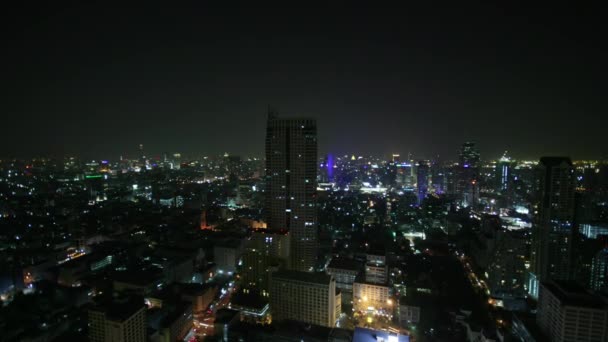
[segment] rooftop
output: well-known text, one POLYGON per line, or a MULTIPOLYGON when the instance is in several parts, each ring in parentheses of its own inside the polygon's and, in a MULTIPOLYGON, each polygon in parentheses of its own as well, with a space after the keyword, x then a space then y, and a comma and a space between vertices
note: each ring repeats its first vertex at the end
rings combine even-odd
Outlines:
POLYGON ((319 272, 315 273, 311 272, 304 272, 289 270, 280 270, 271 274, 273 279, 278 278, 297 281, 313 283, 322 284, 329 284, 332 278, 329 274, 319 272))
POLYGON ((252 292, 248 293, 242 292, 244 291, 240 291, 234 295, 232 299, 231 304, 236 306, 243 307, 251 308, 260 310, 264 308, 268 303, 266 299, 258 293, 252 292))
POLYGON ((114 321, 121 322, 125 321, 132 316, 137 312, 143 308, 145 308, 145 306, 142 298, 131 298, 127 300, 123 301, 115 301, 102 304, 98 305, 91 309, 93 311, 101 312, 105 313, 107 319, 114 321))
POLYGON ((222 309, 217 310, 216 314, 215 323, 218 324, 227 324, 231 322, 235 319, 235 317, 240 315, 239 311, 226 308, 222 308, 222 309))
POLYGON ((116 272, 113 278, 115 282, 125 283, 137 286, 147 286, 153 284, 153 283, 162 279, 162 272, 158 269, 149 269, 145 270, 129 271, 124 271, 116 272))
POLYGON ((342 269, 354 271, 358 271, 362 269, 362 265, 358 262, 352 259, 346 258, 334 257, 330 262, 327 268, 342 269))
POLYGON ((589 293, 580 285, 575 282, 569 281, 555 281, 543 283, 544 288, 549 291, 558 298, 562 305, 567 306, 576 306, 589 308, 602 309, 608 308, 608 305, 605 299, 600 296, 589 293))

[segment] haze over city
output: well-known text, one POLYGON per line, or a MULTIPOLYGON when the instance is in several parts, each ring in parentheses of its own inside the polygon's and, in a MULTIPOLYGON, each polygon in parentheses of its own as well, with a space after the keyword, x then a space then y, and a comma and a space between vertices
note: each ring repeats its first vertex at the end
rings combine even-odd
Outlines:
POLYGON ((176 151, 197 155, 233 154, 262 156, 263 129, 269 104, 285 115, 314 117, 318 120, 320 151, 338 154, 369 154, 412 153, 417 157, 455 159, 457 144, 467 140, 477 141, 483 157, 496 158, 506 149, 519 158, 537 158, 542 155, 563 154, 578 158, 604 158, 603 130, 606 125, 606 48, 600 32, 601 14, 590 6, 522 8, 502 4, 388 7, 358 6, 335 2, 323 6, 251 5, 236 8, 226 5, 107 7, 92 3, 72 5, 49 4, 34 8, 21 4, 7 12, 2 35, 5 42, 3 127, 11 127, 0 136, 0 156, 11 157, 51 154, 107 158, 130 154, 142 142, 153 155, 176 151))

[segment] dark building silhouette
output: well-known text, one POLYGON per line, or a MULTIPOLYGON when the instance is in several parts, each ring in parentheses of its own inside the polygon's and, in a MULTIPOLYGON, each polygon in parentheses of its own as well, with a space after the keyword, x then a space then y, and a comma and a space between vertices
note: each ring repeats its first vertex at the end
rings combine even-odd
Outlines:
POLYGON ((459 163, 457 172, 456 193, 460 198, 460 202, 463 207, 466 207, 474 205, 478 202, 479 194, 479 184, 478 179, 480 167, 480 154, 474 142, 465 142, 460 149, 459 158, 459 163))
POLYGON ((419 161, 417 165, 417 193, 418 205, 421 205, 428 192, 429 164, 425 161, 419 161))
POLYGON ((538 282, 550 280, 567 280, 572 278, 572 248, 575 235, 574 219, 575 209, 574 201, 575 189, 574 169, 570 158, 564 157, 542 157, 539 164, 539 199, 534 221, 531 261, 531 273, 529 287, 530 294, 535 297, 538 295, 538 282))
POLYGON ((306 271, 311 271, 315 265, 317 254, 316 175, 317 167, 317 129, 315 120, 307 118, 278 118, 275 113, 269 113, 266 135, 266 204, 268 228, 272 230, 289 230, 291 237, 291 260, 290 267, 295 270, 306 271))

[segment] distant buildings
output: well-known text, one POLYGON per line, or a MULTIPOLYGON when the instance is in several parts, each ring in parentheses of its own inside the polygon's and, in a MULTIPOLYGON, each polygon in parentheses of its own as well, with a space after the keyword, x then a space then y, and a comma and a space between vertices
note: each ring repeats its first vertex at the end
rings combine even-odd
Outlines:
POLYGON ((418 205, 421 205, 426 196, 428 192, 429 174, 429 164, 425 161, 419 161, 417 165, 417 195, 418 205))
POLYGON ((496 189, 500 193, 504 194, 508 194, 511 186, 512 186, 513 162, 507 155, 506 151, 505 154, 501 157, 496 165, 496 189))
POLYGON ((304 271, 312 271, 316 263, 318 243, 317 232, 316 194, 317 166, 317 132, 316 121, 312 119, 280 119, 273 113, 269 113, 266 135, 266 204, 268 228, 274 230, 282 230, 286 229, 290 232, 292 241, 290 269, 304 271))
POLYGON ((601 291, 608 291, 608 246, 599 251, 593 259, 591 269, 590 288, 594 290, 601 291))
POLYGON ((479 183, 480 161, 480 154, 474 142, 465 142, 460 149, 459 158, 459 164, 457 169, 456 192, 460 198, 460 204, 465 207, 476 205, 479 199, 479 183))
POLYGON ((330 327, 333 327, 340 312, 341 305, 339 297, 336 292, 336 284, 335 280, 332 276, 322 273, 315 273, 286 270, 282 270, 273 273, 271 276, 270 289, 270 301, 272 310, 273 320, 296 320, 307 323, 330 327))
POLYGON ((537 322, 543 332, 554 342, 577 341, 595 341, 602 342, 608 340, 608 299, 590 294, 577 284, 563 281, 541 283, 538 304, 537 322))

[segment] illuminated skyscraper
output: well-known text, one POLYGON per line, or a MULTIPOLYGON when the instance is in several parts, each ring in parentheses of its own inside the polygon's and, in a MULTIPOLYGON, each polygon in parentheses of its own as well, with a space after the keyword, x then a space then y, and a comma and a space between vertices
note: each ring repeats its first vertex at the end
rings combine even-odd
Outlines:
POLYGON ((513 167, 513 163, 510 157, 507 156, 507 152, 505 152, 496 165, 496 190, 504 195, 507 195, 510 188, 512 176, 513 167))
POLYGON ((456 192, 461 198, 461 205, 467 207, 477 203, 479 196, 479 188, 478 179, 480 164, 480 154, 474 142, 466 142, 462 145, 459 156, 458 176, 456 186, 456 192))
POLYGON ((291 237, 291 258, 290 268, 302 271, 311 271, 315 264, 317 256, 317 228, 316 195, 317 147, 317 131, 315 119, 297 118, 282 119, 277 117, 275 113, 269 113, 266 135, 266 204, 268 228, 272 230, 289 230, 291 237))
POLYGON ((147 159, 144 152, 144 146, 143 144, 139 144, 138 146, 138 150, 140 163, 144 164, 145 165, 147 159))
POLYGON ((417 164, 417 191, 418 205, 421 205, 426 196, 428 192, 428 186, 429 166, 426 161, 419 161, 417 164))
POLYGON ((574 207, 575 179, 573 166, 570 159, 566 157, 542 157, 539 164, 539 201, 534 224, 531 259, 531 272, 528 292, 535 298, 538 294, 538 282, 550 280, 567 280, 571 278, 573 273, 571 268, 573 237, 574 239, 574 207))
POLYGON ((460 164, 466 168, 470 168, 475 169, 479 167, 480 159, 480 154, 478 150, 475 145, 475 142, 465 142, 462 146, 460 151, 459 158, 460 164))
POLYGON ((593 259, 592 264, 591 273, 590 288, 599 291, 604 290, 604 291, 608 290, 608 246, 603 249, 599 251, 593 259))

